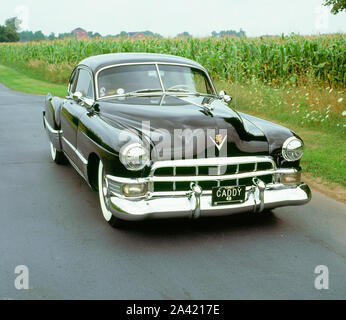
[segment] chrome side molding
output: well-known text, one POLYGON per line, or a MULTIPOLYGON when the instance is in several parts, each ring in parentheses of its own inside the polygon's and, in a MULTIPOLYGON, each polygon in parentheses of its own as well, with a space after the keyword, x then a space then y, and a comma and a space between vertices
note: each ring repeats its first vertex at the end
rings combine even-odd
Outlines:
POLYGON ((70 149, 74 151, 83 164, 86 165, 88 164, 88 160, 84 158, 84 156, 80 153, 78 149, 73 146, 66 138, 62 136, 62 140, 68 145, 70 149))

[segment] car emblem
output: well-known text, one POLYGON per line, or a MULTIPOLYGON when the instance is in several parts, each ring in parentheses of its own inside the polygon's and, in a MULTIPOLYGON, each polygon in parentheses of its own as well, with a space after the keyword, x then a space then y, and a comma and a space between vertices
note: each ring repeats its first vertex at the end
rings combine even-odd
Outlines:
POLYGON ((219 134, 215 136, 215 140, 210 137, 210 138, 215 145, 219 151, 220 151, 225 141, 226 141, 227 135, 224 136, 226 137, 222 137, 222 136, 223 135, 219 134))

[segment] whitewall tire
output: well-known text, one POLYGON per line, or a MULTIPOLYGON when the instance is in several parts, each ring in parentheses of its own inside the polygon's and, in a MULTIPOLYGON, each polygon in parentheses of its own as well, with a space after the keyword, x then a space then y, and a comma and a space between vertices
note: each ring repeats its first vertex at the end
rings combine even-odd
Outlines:
POLYGON ((66 158, 63 152, 57 151, 57 150, 53 145, 51 141, 50 144, 50 151, 51 157, 54 162, 58 164, 65 164, 66 162, 66 158))
POLYGON ((110 211, 109 208, 109 200, 110 202, 108 195, 107 196, 108 190, 107 180, 105 177, 106 175, 102 161, 100 159, 98 167, 98 189, 100 205, 103 217, 112 227, 119 227, 123 225, 124 221, 115 217, 110 211))

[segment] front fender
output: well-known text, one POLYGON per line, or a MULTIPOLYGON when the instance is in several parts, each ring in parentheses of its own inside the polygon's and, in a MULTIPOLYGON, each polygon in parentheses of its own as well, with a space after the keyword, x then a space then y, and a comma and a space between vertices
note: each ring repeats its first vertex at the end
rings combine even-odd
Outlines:
POLYGON ((77 139, 78 150, 88 158, 94 153, 98 158, 102 160, 105 169, 108 174, 124 177, 142 177, 145 173, 142 171, 130 171, 124 167, 119 158, 119 153, 122 147, 130 141, 133 142, 141 142, 140 138, 135 133, 127 132, 127 141, 124 137, 124 132, 123 128, 108 124, 108 123, 101 119, 98 113, 89 113, 82 116, 79 123, 77 139))
POLYGON ((281 150, 283 144, 286 139, 290 137, 295 136, 294 132, 293 132, 287 128, 269 121, 265 120, 243 113, 239 112, 241 116, 245 118, 253 124, 263 132, 268 142, 269 148, 269 154, 274 154, 281 150))

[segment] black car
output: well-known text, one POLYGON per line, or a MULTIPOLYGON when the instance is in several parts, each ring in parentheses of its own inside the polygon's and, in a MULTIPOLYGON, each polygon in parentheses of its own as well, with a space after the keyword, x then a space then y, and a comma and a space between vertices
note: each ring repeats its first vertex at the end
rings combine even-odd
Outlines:
POLYGON ((42 118, 50 141, 51 156, 56 163, 61 164, 68 160, 94 190, 98 190, 102 214, 113 227, 122 222, 153 218, 216 216, 242 212, 263 212, 281 206, 306 204, 311 198, 310 188, 301 179, 300 159, 304 148, 302 140, 292 131, 284 127, 237 111, 228 105, 231 99, 223 91, 217 93, 208 73, 200 64, 185 58, 169 55, 142 53, 118 53, 90 57, 80 62, 71 75, 66 99, 47 95, 42 118))

